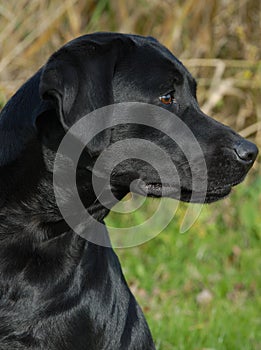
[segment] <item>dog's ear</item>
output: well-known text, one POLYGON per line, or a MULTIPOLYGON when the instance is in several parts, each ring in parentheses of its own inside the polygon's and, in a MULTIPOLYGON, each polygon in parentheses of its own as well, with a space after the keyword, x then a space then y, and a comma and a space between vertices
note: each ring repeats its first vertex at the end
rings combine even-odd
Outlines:
MULTIPOLYGON (((39 88, 41 99, 51 101, 55 110, 64 129, 66 131, 81 118, 94 110, 107 105, 113 104, 112 80, 119 49, 119 40, 100 42, 95 42, 86 39, 74 42, 65 46, 50 57, 42 72, 39 88)), ((110 140, 110 130, 105 130, 91 140, 87 146, 91 155, 95 155, 104 149, 108 144, 110 140)))
POLYGON ((69 65, 68 63, 63 60, 54 58, 56 57, 51 57, 44 68, 41 77, 39 89, 40 91, 40 95, 43 100, 47 100, 51 101, 59 116, 60 121, 65 130, 68 130, 72 125, 75 120, 76 122, 77 116, 72 113, 72 108, 75 103, 78 92, 79 85, 79 81, 77 73, 73 65, 69 65))

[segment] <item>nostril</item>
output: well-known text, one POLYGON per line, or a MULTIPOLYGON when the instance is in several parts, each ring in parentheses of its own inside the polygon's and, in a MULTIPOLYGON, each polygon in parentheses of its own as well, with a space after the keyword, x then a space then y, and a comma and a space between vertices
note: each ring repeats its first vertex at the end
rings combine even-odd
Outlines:
POLYGON ((241 141, 242 142, 237 143, 234 149, 237 155, 240 159, 241 160, 248 163, 253 163, 256 158, 258 153, 258 149, 256 146, 256 145, 249 141, 245 140, 241 141))

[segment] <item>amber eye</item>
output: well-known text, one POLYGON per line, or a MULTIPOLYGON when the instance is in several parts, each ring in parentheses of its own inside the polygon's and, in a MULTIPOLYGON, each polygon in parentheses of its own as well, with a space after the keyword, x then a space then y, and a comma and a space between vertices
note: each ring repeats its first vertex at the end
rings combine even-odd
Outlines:
POLYGON ((173 94, 170 93, 159 97, 160 100, 163 104, 168 105, 172 104, 173 102, 176 103, 176 101, 173 95, 173 94))

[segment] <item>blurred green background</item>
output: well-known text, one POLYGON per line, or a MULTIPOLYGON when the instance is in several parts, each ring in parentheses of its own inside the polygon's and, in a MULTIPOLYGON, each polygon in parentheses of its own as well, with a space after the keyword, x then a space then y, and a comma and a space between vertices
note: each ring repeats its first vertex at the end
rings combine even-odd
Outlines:
MULTIPOLYGON (((261 2, 256 0, 214 0, 210 1, 188 0, 134 0, 130 1, 120 0, 51 0, 9 0, 0 2, 0 108, 16 90, 16 89, 46 61, 50 54, 67 41, 82 34, 97 31, 115 31, 155 36, 181 59, 198 80, 198 98, 204 111, 226 124, 231 126, 246 137, 261 145, 261 2)), ((135 295, 142 306, 150 326, 158 349, 170 350, 261 350, 261 300, 260 293, 261 275, 260 243, 261 229, 261 175, 259 158, 246 181, 235 189, 230 197, 221 202, 204 207, 200 217, 190 230, 184 234, 179 233, 180 225, 187 206, 181 203, 173 220, 165 230, 152 240, 138 247, 117 250, 127 279, 135 295)), ((131 216, 112 214, 106 221, 113 226, 138 223, 155 210, 155 200, 147 200, 142 208, 131 216)))

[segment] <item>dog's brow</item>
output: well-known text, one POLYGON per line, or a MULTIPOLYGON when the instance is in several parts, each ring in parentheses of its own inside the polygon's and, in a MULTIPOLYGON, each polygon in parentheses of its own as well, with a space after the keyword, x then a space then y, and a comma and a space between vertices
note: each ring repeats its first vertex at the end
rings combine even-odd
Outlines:
POLYGON ((173 75, 174 82, 177 84, 182 84, 184 80, 182 73, 180 73, 180 71, 178 69, 174 68, 172 73, 173 75))

